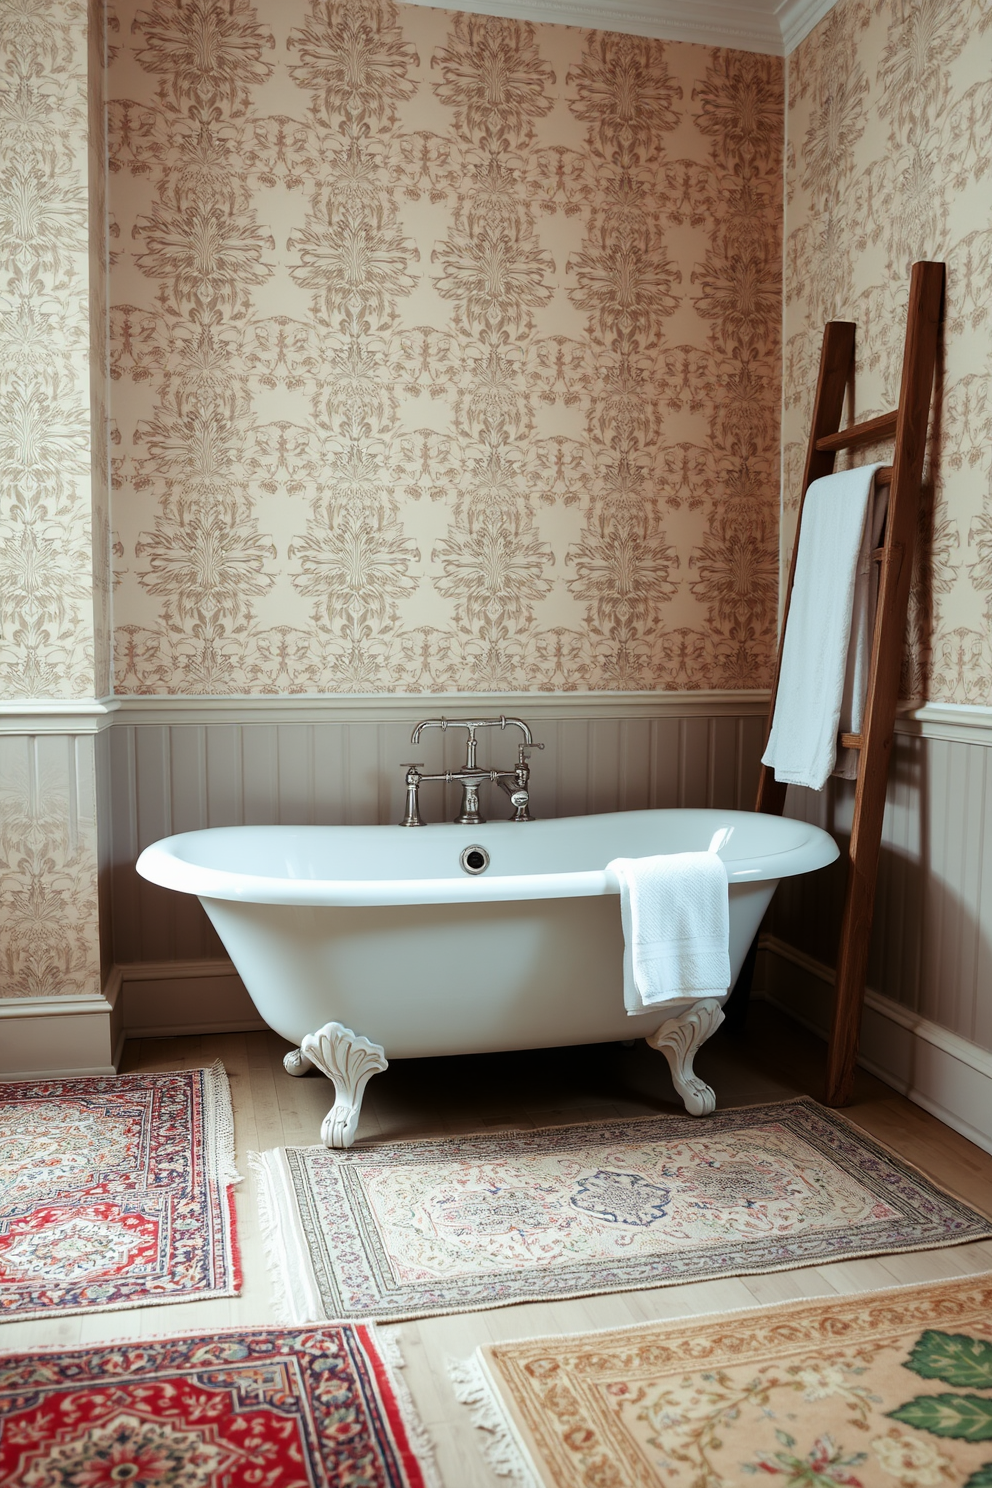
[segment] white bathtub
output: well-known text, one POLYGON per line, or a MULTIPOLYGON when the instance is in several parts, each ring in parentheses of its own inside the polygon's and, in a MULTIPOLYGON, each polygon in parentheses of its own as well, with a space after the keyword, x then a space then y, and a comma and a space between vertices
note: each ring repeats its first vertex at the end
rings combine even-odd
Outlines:
POLYGON ((717 848, 729 872, 731 975, 736 976, 779 879, 825 866, 838 855, 829 835, 804 821, 712 809, 627 812, 524 823, 440 824, 414 830, 397 827, 245 826, 184 833, 149 846, 138 859, 138 871, 155 884, 198 895, 263 1019, 304 1051, 286 1062, 293 1074, 316 1064, 335 1080, 338 1100, 324 1127, 343 1146, 342 1119, 354 1134, 366 1074, 342 1118, 342 1086, 358 1082, 363 1062, 383 1069, 388 1058, 548 1047, 646 1036, 666 1053, 688 1108, 701 1114, 715 1103, 690 1069, 694 1050, 722 1019, 718 1003, 692 1026, 698 1004, 666 1005, 663 1035, 658 1012, 629 1017, 622 996, 622 940, 617 882, 604 865, 613 858, 717 848), (459 865, 462 850, 477 844, 491 855, 487 871, 471 877, 459 865))

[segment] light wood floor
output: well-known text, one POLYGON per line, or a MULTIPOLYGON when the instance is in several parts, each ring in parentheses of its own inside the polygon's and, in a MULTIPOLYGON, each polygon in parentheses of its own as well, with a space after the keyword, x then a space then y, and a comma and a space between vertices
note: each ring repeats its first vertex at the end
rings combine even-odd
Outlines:
MULTIPOLYGON (((837 1293, 851 1293, 992 1269, 992 1241, 944 1249, 556 1303, 523 1305, 399 1325, 407 1383, 434 1441, 445 1488, 496 1488, 500 1481, 485 1467, 466 1410, 455 1402, 446 1375, 446 1359, 467 1357, 482 1341, 592 1329, 837 1293)), ((678 1111, 664 1059, 642 1043, 444 1060, 402 1061, 372 1080, 367 1091, 358 1140, 538 1126, 597 1118, 678 1111)), ((243 1293, 236 1298, 0 1325, 0 1352, 46 1345, 62 1346, 274 1322, 246 1153, 276 1146, 314 1144, 329 1102, 329 1084, 320 1077, 292 1079, 282 1071, 281 1056, 289 1046, 272 1033, 246 1033, 128 1043, 122 1070, 165 1070, 222 1060, 231 1079, 239 1169, 245 1176, 236 1199, 244 1273, 243 1293)), ((824 1046, 762 1002, 753 1005, 744 1040, 732 1040, 723 1030, 701 1051, 696 1067, 717 1089, 721 1108, 820 1092, 824 1046)), ((975 1207, 992 1214, 992 1158, 880 1082, 861 1072, 848 1117, 975 1207)))

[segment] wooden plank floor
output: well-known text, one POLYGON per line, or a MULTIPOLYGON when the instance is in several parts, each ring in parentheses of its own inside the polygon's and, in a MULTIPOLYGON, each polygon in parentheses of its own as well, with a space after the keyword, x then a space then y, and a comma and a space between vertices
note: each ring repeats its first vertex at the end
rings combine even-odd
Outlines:
MULTIPOLYGON (((466 1358, 481 1341, 599 1328, 834 1293, 846 1293, 992 1270, 992 1241, 943 1249, 548 1304, 528 1304, 401 1325, 396 1329, 407 1361, 406 1380, 434 1441, 445 1488, 499 1488, 482 1457, 466 1409, 456 1403, 447 1379, 447 1358, 466 1358)), ((358 1140, 531 1127, 607 1117, 679 1111, 663 1058, 642 1043, 452 1059, 398 1062, 369 1084, 358 1140)), ((281 1057, 289 1045, 270 1032, 129 1042, 121 1070, 169 1070, 222 1060, 229 1074, 234 1105, 239 1169, 245 1176, 236 1197, 244 1276, 239 1298, 0 1324, 0 1348, 4 1353, 42 1345, 69 1345, 274 1322, 247 1153, 276 1146, 314 1144, 331 1097, 323 1077, 292 1078, 283 1073, 281 1057)), ((745 1038, 734 1041, 722 1030, 701 1052, 696 1066, 716 1088, 721 1108, 820 1092, 825 1046, 764 1003, 754 1004, 745 1038)), ((849 1118, 974 1206, 992 1214, 992 1158, 872 1077, 860 1071, 849 1118)))

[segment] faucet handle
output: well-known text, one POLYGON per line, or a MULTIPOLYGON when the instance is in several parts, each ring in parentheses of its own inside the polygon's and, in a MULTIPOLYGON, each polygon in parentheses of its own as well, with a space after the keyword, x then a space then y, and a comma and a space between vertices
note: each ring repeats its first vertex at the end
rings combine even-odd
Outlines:
POLYGON ((414 763, 401 764, 400 768, 408 771, 421 771, 424 767, 423 762, 416 762, 414 763))
POLYGON ((534 749, 541 750, 545 747, 543 743, 532 742, 529 746, 523 743, 518 746, 518 765, 523 766, 529 758, 530 750, 534 749))
POLYGON ((419 787, 421 780, 421 772, 422 766, 418 763, 411 763, 400 766, 405 770, 406 802, 404 815, 399 825, 403 827, 417 827, 425 825, 419 810, 419 787))

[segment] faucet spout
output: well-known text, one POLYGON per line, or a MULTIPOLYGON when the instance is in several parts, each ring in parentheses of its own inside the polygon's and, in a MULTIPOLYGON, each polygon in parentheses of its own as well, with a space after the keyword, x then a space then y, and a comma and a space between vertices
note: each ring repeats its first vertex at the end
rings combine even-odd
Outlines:
POLYGON ((438 728, 445 730, 448 726, 448 720, 443 717, 435 719, 430 719, 424 720, 417 724, 411 735, 411 743, 415 744, 419 742, 422 733, 425 729, 432 728, 438 728))
POLYGON ((522 720, 518 718, 501 715, 499 722, 501 730, 508 725, 513 725, 519 728, 523 732, 525 744, 529 747, 534 747, 543 749, 543 744, 535 745, 532 733, 528 725, 522 720))

